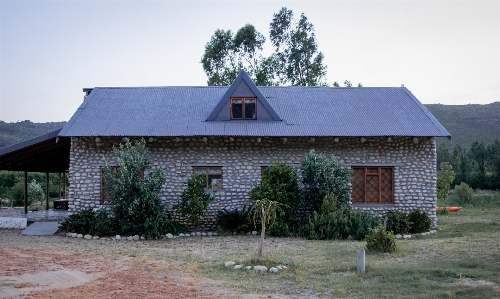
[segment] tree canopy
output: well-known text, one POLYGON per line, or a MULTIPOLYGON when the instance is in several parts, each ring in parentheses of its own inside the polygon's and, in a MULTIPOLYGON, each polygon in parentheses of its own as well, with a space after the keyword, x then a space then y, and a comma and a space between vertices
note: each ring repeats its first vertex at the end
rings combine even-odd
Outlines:
POLYGON ((231 84, 241 69, 245 70, 258 86, 280 85, 294 85, 309 86, 328 85, 324 79, 327 68, 323 63, 324 55, 319 52, 313 24, 309 22, 306 16, 302 13, 298 22, 293 24, 293 12, 284 7, 278 12, 274 14, 270 27, 270 40, 276 51, 267 58, 262 55, 263 45, 267 39, 250 24, 245 25, 234 34, 230 29, 226 31, 217 29, 205 47, 205 51, 201 59, 204 70, 208 78, 207 84, 211 86, 226 86, 231 84))

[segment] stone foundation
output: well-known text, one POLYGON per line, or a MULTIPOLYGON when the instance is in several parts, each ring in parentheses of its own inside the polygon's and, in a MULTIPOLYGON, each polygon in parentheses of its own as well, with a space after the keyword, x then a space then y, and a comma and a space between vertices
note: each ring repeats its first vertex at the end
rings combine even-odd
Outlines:
MULTIPOLYGON (((162 137, 159 138, 145 138, 153 167, 164 166, 166 173, 166 183, 162 190, 161 200, 170 209, 180 201, 180 196, 191 173, 193 166, 221 166, 223 170, 223 189, 215 193, 216 199, 211 203, 205 216, 202 220, 201 229, 208 230, 214 228, 216 212, 224 208, 230 210, 249 204, 248 193, 260 179, 261 167, 270 165, 273 160, 282 161, 300 170, 300 162, 303 155, 311 149, 329 156, 334 154, 342 164, 348 166, 394 166, 394 205, 354 205, 355 209, 367 210, 373 213, 383 213, 388 210, 398 209, 407 213, 415 209, 426 211, 436 225, 436 153, 435 138, 419 137, 416 144, 412 137, 392 137, 391 143, 384 137, 366 137, 363 143, 359 137, 334 138, 330 137, 289 137, 285 138, 271 137, 162 137)), ((70 155, 69 211, 73 212, 90 207, 95 208, 100 206, 100 168, 103 164, 104 156, 112 165, 116 160, 112 153, 112 147, 117 145, 122 141, 122 137, 73 137, 70 155)))

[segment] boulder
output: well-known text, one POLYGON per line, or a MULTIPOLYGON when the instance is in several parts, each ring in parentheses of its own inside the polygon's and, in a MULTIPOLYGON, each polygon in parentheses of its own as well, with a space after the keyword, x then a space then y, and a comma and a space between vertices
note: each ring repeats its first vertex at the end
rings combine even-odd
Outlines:
POLYGON ((234 269, 239 269, 243 268, 243 265, 236 265, 235 264, 234 269))
POLYGON ((251 270, 252 268, 252 266, 246 266, 245 269, 247 270, 251 270))
POLYGON ((225 262, 225 266, 227 267, 235 265, 235 262, 231 261, 227 261, 229 262, 225 262))
POLYGON ((133 238, 133 240, 137 241, 138 240, 141 238, 137 235, 134 235, 133 238))
POLYGON ((115 240, 121 240, 121 236, 120 235, 116 235, 115 238, 115 240))
POLYGON ((78 234, 77 237, 78 238, 83 238, 83 235, 82 234, 78 234))
POLYGON ((92 236, 90 234, 86 234, 84 237, 84 239, 90 240, 91 238, 92 240, 92 236))
POLYGON ((256 271, 265 272, 267 272, 268 268, 265 266, 257 265, 259 266, 255 266, 252 268, 256 271))
POLYGON ((174 236, 170 233, 168 233, 164 236, 168 239, 172 239, 174 236))
POLYGON ((280 271, 275 267, 271 267, 269 270, 269 272, 273 273, 277 273, 280 271))

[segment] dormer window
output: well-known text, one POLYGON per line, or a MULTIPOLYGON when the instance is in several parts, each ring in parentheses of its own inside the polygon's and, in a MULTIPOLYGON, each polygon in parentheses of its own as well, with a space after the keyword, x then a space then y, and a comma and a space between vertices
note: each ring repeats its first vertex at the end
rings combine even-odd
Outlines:
POLYGON ((257 119, 257 98, 231 98, 231 119, 242 120, 253 120, 257 119))

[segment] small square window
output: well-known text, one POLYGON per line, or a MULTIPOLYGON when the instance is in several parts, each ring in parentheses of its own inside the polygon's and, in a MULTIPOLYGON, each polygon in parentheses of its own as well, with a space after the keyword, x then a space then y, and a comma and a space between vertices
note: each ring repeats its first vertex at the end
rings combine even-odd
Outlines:
POLYGON ((231 98, 231 119, 245 120, 249 120, 257 119, 257 100, 254 98, 231 98))
POLYGON ((212 189, 219 190, 223 189, 222 171, 222 167, 193 167, 193 171, 198 174, 204 174, 206 177, 206 181, 205 179, 207 189, 212 189))

